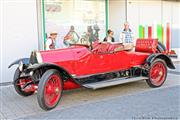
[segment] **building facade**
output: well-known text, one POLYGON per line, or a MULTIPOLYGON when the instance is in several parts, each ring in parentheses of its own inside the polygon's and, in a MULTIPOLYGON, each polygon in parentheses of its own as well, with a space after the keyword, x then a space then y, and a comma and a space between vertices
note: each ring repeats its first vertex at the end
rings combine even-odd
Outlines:
POLYGON ((36 50, 45 50, 44 44, 48 36, 51 31, 58 31, 57 46, 60 48, 64 46, 62 42, 63 38, 68 31, 70 26, 73 25, 78 34, 83 35, 84 32, 87 31, 87 26, 92 26, 93 29, 96 24, 100 28, 99 35, 100 39, 103 39, 105 37, 107 29, 112 29, 114 33, 115 40, 118 41, 120 32, 123 28, 124 21, 128 21, 132 30, 134 34, 135 38, 138 38, 138 33, 139 25, 152 26, 158 24, 163 24, 170 23, 171 27, 171 48, 176 50, 179 55, 180 41, 180 1, 176 0, 120 0, 56 0, 25 0, 21 1, 13 0, 2 0, 2 3, 0 7, 0 18, 1 27, 0 31, 1 35, 1 44, 0 48, 1 57, 0 61, 1 65, 0 70, 0 83, 11 82, 13 77, 14 71, 16 68, 15 66, 8 70, 8 65, 15 60, 19 58, 26 57, 30 56, 31 51, 36 50))

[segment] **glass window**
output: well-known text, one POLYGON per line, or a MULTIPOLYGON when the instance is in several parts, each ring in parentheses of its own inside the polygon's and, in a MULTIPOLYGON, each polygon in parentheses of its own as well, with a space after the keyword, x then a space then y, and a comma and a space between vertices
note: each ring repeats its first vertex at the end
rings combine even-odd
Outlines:
POLYGON ((98 39, 102 41, 106 34, 105 35, 106 27, 106 21, 105 0, 44 0, 45 14, 45 29, 47 36, 48 37, 52 31, 56 31, 58 34, 57 38, 56 43, 57 48, 61 48, 65 46, 64 45, 63 43, 66 36, 70 29, 70 26, 74 26, 74 30, 77 34, 76 38, 74 38, 79 40, 79 41, 86 36, 87 36, 88 30, 89 29, 91 29, 93 33, 93 37, 92 41, 96 38, 100 38, 98 39))

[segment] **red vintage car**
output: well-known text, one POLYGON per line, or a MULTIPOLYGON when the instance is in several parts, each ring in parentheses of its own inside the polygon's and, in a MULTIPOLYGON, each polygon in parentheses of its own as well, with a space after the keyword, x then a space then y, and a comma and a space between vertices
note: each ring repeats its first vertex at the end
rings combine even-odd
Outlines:
POLYGON ((38 102, 41 108, 45 110, 49 110, 56 107, 61 98, 63 90, 67 90, 82 87, 93 89, 97 89, 125 83, 137 81, 142 80, 146 80, 147 84, 151 87, 159 87, 165 82, 167 74, 167 67, 171 69, 176 69, 168 55, 165 54, 166 52, 159 48, 157 39, 150 39, 140 40, 140 39, 136 41, 135 51, 116 50, 123 45, 119 43, 109 43, 95 42, 89 46, 87 45, 75 44, 68 48, 45 51, 36 51, 32 52, 30 58, 26 58, 20 59, 12 63, 9 67, 15 64, 19 64, 14 75, 14 82, 13 80, 14 87, 17 93, 23 96, 27 96, 31 95, 37 90, 37 96, 38 102))

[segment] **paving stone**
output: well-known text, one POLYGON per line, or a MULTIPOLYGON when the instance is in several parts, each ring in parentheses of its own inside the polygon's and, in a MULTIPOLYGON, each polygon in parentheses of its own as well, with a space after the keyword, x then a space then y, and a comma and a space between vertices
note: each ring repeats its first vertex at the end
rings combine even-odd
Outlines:
POLYGON ((0 112, 0 120, 2 119, 6 119, 5 118, 2 112, 0 112))
POLYGON ((153 118, 158 118, 155 120, 162 120, 160 119, 167 120, 171 120, 167 118, 178 119, 180 119, 179 100, 180 97, 176 91, 180 90, 180 85, 176 86, 174 86, 167 88, 156 89, 132 95, 115 97, 97 102, 88 103, 88 104, 79 105, 61 110, 58 110, 41 114, 37 114, 32 116, 28 116, 23 118, 24 120, 31 119, 51 119, 55 120, 64 119, 82 120, 91 119, 104 119, 123 120, 127 119, 142 120, 150 120, 153 118))
MULTIPOLYGON (((96 102, 105 100, 110 98, 119 97, 128 96, 153 90, 155 90, 150 88, 149 88, 145 81, 142 81, 138 82, 130 83, 112 87, 101 89, 95 91, 93 90, 81 88, 81 89, 67 91, 63 92, 63 95, 60 103, 56 108, 49 112, 48 111, 49 115, 55 111, 63 111, 63 110, 72 108, 76 106, 83 105, 96 102)), ((23 97, 17 94, 14 89, 12 85, 8 86, 0 86, 0 106, 1 104, 0 113, 0 117, 2 117, 6 119, 14 119, 21 118, 23 117, 43 114, 48 112, 43 111, 39 106, 37 101, 36 94, 33 95, 28 97, 23 97)), ((179 81, 180 76, 175 74, 168 74, 167 79, 163 86, 160 88, 154 89, 156 90, 180 85, 180 79, 179 81)), ((121 107, 121 109, 117 109, 125 112, 126 108, 125 107, 121 107)), ((42 118, 45 119, 52 118, 52 116, 47 115, 46 118, 42 118)), ((101 110, 101 106, 97 105, 97 110, 101 110)), ((166 109, 169 110, 172 115, 174 111, 171 109, 166 109)), ((124 101, 124 104, 130 104, 126 101, 124 101)), ((87 109, 92 110, 91 106, 87 106, 90 107, 87 109)), ((140 109, 140 105, 136 107, 140 109)), ((153 113, 149 113, 149 115, 155 114, 153 113)), ((57 114, 58 117, 62 114, 57 114)), ((119 105, 115 103, 114 103, 114 105, 119 105)), ((142 115, 142 112, 138 113, 142 115)), ((179 95, 180 97, 180 91, 179 93, 178 91, 179 95)), ((71 115, 75 114, 77 113, 71 113, 73 114, 71 115)), ((111 114, 109 113, 107 112, 107 114, 111 114)), ((77 111, 78 113, 78 108, 77 111)))

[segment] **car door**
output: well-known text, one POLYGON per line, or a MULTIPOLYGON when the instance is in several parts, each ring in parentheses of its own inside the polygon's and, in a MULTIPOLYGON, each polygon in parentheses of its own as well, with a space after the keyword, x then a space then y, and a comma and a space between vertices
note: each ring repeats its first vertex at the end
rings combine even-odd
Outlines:
POLYGON ((132 59, 131 58, 131 54, 128 53, 130 52, 125 51, 121 51, 113 53, 113 56, 111 56, 111 60, 112 58, 111 63, 112 68, 110 68, 114 71, 117 71, 127 69, 130 67, 130 63, 132 59))
POLYGON ((131 58, 126 51, 118 51, 120 52, 110 53, 97 53, 93 54, 93 58, 91 62, 91 63, 93 67, 93 72, 96 73, 96 72, 99 73, 110 72, 117 71, 125 69, 128 69, 130 65, 130 62, 131 58))
POLYGON ((92 54, 92 58, 90 62, 90 63, 92 67, 92 69, 95 75, 95 73, 102 73, 106 72, 111 71, 112 65, 112 59, 110 59, 114 56, 113 55, 112 53, 94 53, 92 54))
POLYGON ((87 48, 83 47, 85 48, 82 47, 82 48, 76 50, 75 53, 75 74, 78 76, 82 76, 86 75, 93 74, 91 63, 92 55, 91 50, 90 52, 87 48))

